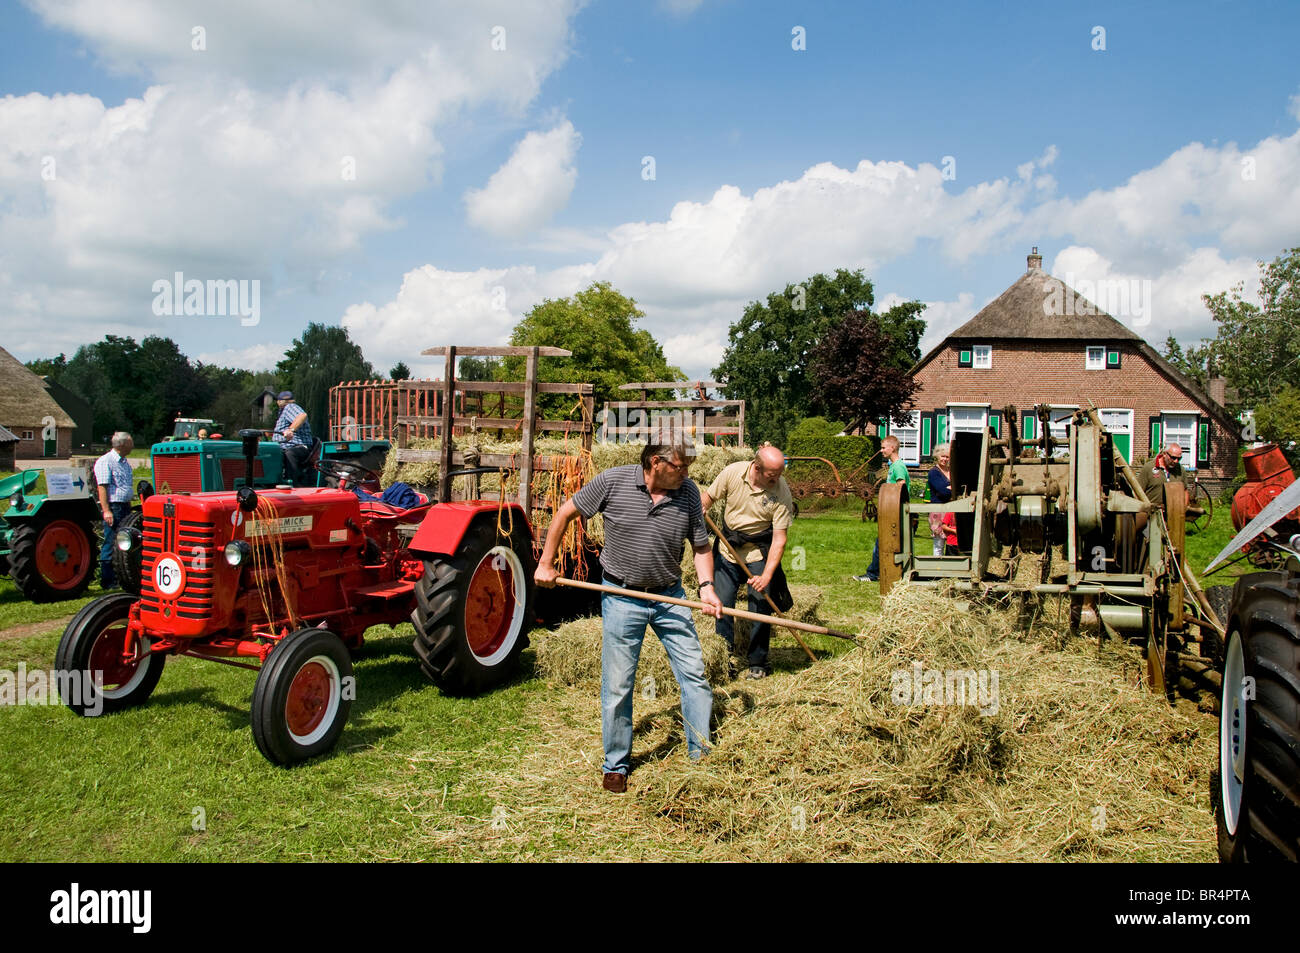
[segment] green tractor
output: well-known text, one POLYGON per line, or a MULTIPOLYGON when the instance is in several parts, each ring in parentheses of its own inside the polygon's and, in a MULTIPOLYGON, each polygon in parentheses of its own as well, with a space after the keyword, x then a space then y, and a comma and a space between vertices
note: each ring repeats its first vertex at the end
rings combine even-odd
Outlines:
POLYGON ((42 471, 35 469, 22 471, 0 481, 0 498, 9 500, 10 506, 0 519, 0 570, 7 573, 27 598, 36 602, 49 602, 75 598, 85 591, 95 572, 99 542, 96 531, 100 517, 92 480, 84 468, 72 467, 46 468, 47 494, 32 493, 42 471))

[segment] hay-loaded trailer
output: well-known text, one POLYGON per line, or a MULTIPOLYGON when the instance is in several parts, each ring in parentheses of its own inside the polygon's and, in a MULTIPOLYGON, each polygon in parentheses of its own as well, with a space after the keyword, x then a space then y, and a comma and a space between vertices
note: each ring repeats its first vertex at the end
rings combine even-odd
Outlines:
POLYGON ((959 432, 951 437, 952 501, 943 504, 912 502, 904 497, 902 484, 884 484, 879 494, 880 579, 882 596, 896 582, 969 591, 1067 597, 1071 632, 1077 630, 1085 602, 1094 604, 1103 628, 1146 642, 1149 685, 1160 692, 1174 687, 1173 671, 1185 642, 1200 642, 1188 627, 1214 632, 1216 623, 1197 582, 1183 565, 1187 497, 1182 483, 1165 484, 1164 500, 1149 500, 1093 409, 1077 412, 1069 422, 1066 440, 1053 438, 1048 408, 1038 407, 1041 437, 1023 441, 1016 430, 1014 408, 1007 408, 1001 437, 986 428, 979 432, 959 432), (959 555, 931 556, 928 540, 921 551, 913 546, 912 517, 935 512, 954 514, 959 555))

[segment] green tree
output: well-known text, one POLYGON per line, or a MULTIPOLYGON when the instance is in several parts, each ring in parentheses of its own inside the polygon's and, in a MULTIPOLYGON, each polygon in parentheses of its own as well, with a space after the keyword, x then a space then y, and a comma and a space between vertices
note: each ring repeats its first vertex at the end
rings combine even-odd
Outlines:
POLYGON ((1258 439, 1276 443, 1283 451, 1293 468, 1300 467, 1300 388, 1293 384, 1285 384, 1276 393, 1254 406, 1254 422, 1258 439))
MULTIPOLYGON (((619 384, 638 381, 683 379, 683 372, 667 363, 660 345, 647 330, 635 328, 636 322, 645 317, 634 301, 612 288, 608 282, 598 282, 569 298, 547 299, 535 306, 515 327, 509 343, 519 346, 557 346, 573 352, 571 357, 539 359, 538 380, 553 382, 586 382, 594 384, 595 407, 598 412, 604 403, 626 399, 626 393, 617 390, 619 384)), ((503 368, 507 379, 524 380, 526 366, 524 357, 507 357, 503 368)), ((568 394, 541 401, 549 413, 572 410, 576 398, 568 394)))
POLYGON ((409 380, 411 377, 411 372, 408 366, 404 362, 400 361, 389 370, 389 379, 394 381, 403 380, 409 380))
POLYGON ((489 357, 464 357, 458 358, 456 375, 458 380, 473 381, 490 381, 497 380, 502 368, 501 359, 489 357))
POLYGON ((890 333, 911 334, 910 318, 895 316, 887 323, 882 316, 864 312, 853 312, 831 328, 812 352, 813 398, 815 405, 849 421, 851 429, 865 429, 881 416, 899 420, 912 408, 912 399, 919 385, 908 372, 917 359, 912 350, 900 344, 890 333))
POLYGON ((299 339, 295 339, 276 368, 281 387, 293 391, 296 401, 306 412, 314 434, 323 437, 328 434, 328 401, 330 388, 345 381, 375 379, 375 373, 371 364, 365 359, 360 346, 351 341, 346 328, 311 322, 299 339))
POLYGON ((61 353, 56 357, 36 359, 26 362, 26 366, 39 376, 48 376, 57 380, 67 367, 67 360, 65 354, 61 353))
MULTIPOLYGON (((731 325, 728 345, 714 376, 726 381, 724 392, 728 398, 746 400, 746 422, 749 441, 769 440, 781 446, 792 425, 814 411, 814 378, 811 370, 812 350, 849 312, 870 311, 874 298, 872 283, 858 270, 837 269, 833 277, 819 273, 799 284, 788 284, 782 291, 769 294, 765 303, 751 302, 739 320, 731 325)), ((924 306, 917 302, 905 302, 876 317, 896 346, 888 360, 905 370, 920 357, 919 340, 926 326, 919 316, 924 306)))
POLYGON ((1204 343, 1204 347, 1187 351, 1189 363, 1196 367, 1203 361, 1207 375, 1221 374, 1238 392, 1242 406, 1253 407, 1288 386, 1300 386, 1300 246, 1285 251, 1269 263, 1259 262, 1260 274, 1259 304, 1243 300, 1241 283, 1228 291, 1201 296, 1217 325, 1216 337, 1204 343))

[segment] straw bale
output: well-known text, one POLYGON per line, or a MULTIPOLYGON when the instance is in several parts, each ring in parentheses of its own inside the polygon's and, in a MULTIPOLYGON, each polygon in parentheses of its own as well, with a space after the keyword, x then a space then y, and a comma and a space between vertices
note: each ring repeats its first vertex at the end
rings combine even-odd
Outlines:
MULTIPOLYGON (((602 621, 598 616, 569 622, 533 641, 537 654, 537 671, 545 678, 565 685, 598 691, 601 680, 602 621)), ((650 685, 656 695, 676 695, 679 691, 667 654, 658 638, 647 628, 636 677, 638 692, 644 693, 650 685)), ((710 619, 695 611, 694 620, 704 657, 706 678, 712 684, 726 681, 730 675, 727 644, 715 633, 710 619)))

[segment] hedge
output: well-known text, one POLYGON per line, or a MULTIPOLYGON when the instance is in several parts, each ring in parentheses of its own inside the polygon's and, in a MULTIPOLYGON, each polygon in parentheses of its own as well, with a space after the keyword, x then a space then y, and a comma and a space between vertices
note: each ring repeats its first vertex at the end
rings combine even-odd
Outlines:
MULTIPOLYGON (((804 437, 795 435, 791 437, 785 451, 788 456, 808 456, 823 457, 833 462, 839 470, 842 478, 846 478, 849 474, 875 456, 879 448, 879 438, 875 436, 842 436, 804 437)), ((808 468, 825 468, 819 463, 798 463, 796 472, 808 472, 808 468)), ((878 457, 872 462, 874 470, 881 462, 878 457)))

